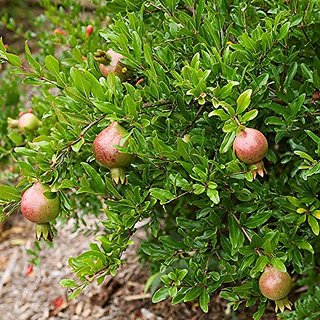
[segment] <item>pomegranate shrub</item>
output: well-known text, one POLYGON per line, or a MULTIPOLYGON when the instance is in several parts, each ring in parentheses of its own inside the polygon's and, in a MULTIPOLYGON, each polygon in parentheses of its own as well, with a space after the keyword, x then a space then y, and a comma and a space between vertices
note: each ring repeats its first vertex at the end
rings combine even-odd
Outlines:
POLYGON ((25 83, 37 86, 38 94, 28 103, 42 124, 36 131, 22 133, 16 128, 8 128, 6 118, 1 128, 2 135, 13 142, 1 144, 3 159, 12 156, 20 173, 18 186, 0 185, 1 221, 18 209, 25 215, 25 196, 38 182, 55 192, 60 202, 52 205, 51 192, 35 196, 36 211, 63 220, 71 219, 79 228, 84 229, 87 216, 95 216, 100 230, 87 230, 98 234, 85 253, 67 260, 76 277, 72 280, 64 279, 60 283, 68 288, 69 296, 74 299, 91 281, 102 283, 107 275, 115 275, 119 266, 125 263, 123 253, 132 242, 136 229, 142 225, 146 232, 140 246, 139 255, 150 275, 146 290, 150 291, 154 303, 168 299, 174 304, 196 300, 203 312, 208 312, 218 295, 228 303, 235 317, 238 309, 247 309, 248 318, 261 319, 269 303, 274 306, 280 318, 305 319, 304 312, 317 315, 317 303, 303 304, 297 301, 316 301, 319 264, 320 171, 319 102, 315 94, 320 90, 318 48, 320 5, 317 1, 188 1, 135 2, 114 0, 105 4, 95 0, 93 15, 87 20, 79 13, 84 11, 79 1, 70 1, 57 9, 45 1, 46 16, 35 20, 35 34, 39 39, 39 50, 34 56, 26 45, 26 64, 0 43, 0 57, 11 72, 21 73, 25 83), (52 35, 56 28, 64 30, 65 34, 52 35), (48 30, 39 27, 45 18, 48 30))

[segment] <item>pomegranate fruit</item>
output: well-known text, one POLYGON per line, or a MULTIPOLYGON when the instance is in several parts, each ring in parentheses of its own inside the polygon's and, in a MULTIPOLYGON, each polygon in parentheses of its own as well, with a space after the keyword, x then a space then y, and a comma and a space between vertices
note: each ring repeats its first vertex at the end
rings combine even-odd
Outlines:
POLYGON ((47 240, 52 240, 52 233, 49 222, 55 219, 59 215, 60 211, 60 201, 58 196, 49 199, 43 194, 46 192, 50 192, 50 189, 39 182, 38 182, 26 190, 22 197, 21 204, 21 212, 24 217, 28 220, 36 224, 36 235, 38 239, 43 238, 47 240))
POLYGON ((290 292, 292 285, 292 280, 290 276, 287 272, 282 272, 270 265, 266 267, 259 280, 259 287, 262 294, 267 298, 276 302, 276 311, 279 307, 282 312, 285 307, 291 308, 287 297, 290 292))
POLYGON ((313 93, 312 95, 312 99, 311 99, 313 103, 314 103, 319 100, 320 100, 320 92, 317 88, 313 93))
POLYGON ((134 156, 130 154, 120 152, 120 151, 113 146, 127 146, 128 141, 121 145, 121 141, 127 132, 125 129, 116 122, 112 122, 108 127, 101 131, 95 139, 93 143, 93 150, 95 158, 99 164, 109 169, 111 173, 112 179, 117 183, 122 182, 120 183, 125 183, 125 168, 128 167, 133 160, 134 156))
POLYGON ((37 129, 41 124, 41 122, 34 114, 30 113, 25 113, 21 115, 18 121, 18 126, 21 132, 29 131, 33 131, 37 129))
POLYGON ((94 29, 92 25, 88 25, 86 28, 86 36, 88 36, 89 37, 92 33, 94 29))
POLYGON ((53 32, 55 35, 59 35, 64 36, 66 35, 66 32, 62 29, 60 28, 56 28, 53 32))
POLYGON ((100 71, 104 77, 106 77, 111 73, 113 73, 119 77, 122 81, 126 80, 129 76, 129 72, 128 68, 120 61, 125 57, 120 54, 116 52, 111 49, 107 50, 109 51, 97 50, 94 54, 94 58, 98 63, 99 61, 99 67, 100 71))
POLYGON ((238 159, 244 163, 249 164, 253 164, 258 162, 262 160, 266 154, 268 150, 268 142, 264 135, 259 131, 255 129, 250 128, 246 128, 241 131, 236 137, 233 143, 233 149, 238 159))
POLYGON ((26 269, 25 272, 25 276, 29 276, 33 273, 33 269, 34 265, 33 264, 29 264, 26 269))
POLYGON ((21 112, 19 113, 19 117, 18 121, 17 119, 8 118, 8 126, 11 128, 18 127, 21 132, 32 131, 36 130, 41 124, 41 122, 33 113, 32 115, 32 110, 31 108, 26 112, 21 112))

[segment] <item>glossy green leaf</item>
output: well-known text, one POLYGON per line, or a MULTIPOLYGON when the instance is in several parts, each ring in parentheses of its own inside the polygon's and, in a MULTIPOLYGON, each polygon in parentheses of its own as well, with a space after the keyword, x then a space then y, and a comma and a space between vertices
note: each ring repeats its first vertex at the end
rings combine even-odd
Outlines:
POLYGON ((153 303, 157 303, 162 301, 166 299, 168 297, 169 293, 169 288, 164 287, 159 289, 158 289, 154 294, 152 297, 152 301, 153 303))
POLYGON ((258 113, 258 110, 254 109, 252 110, 251 110, 247 112, 242 116, 240 117, 240 121, 241 123, 245 123, 252 120, 257 117, 258 113))
POLYGON ((312 215, 308 215, 308 223, 312 230, 314 234, 318 236, 319 234, 319 224, 316 218, 315 219, 312 215))
POLYGON ((277 269, 282 272, 286 272, 287 270, 285 265, 279 258, 275 257, 271 259, 271 264, 277 269))
POLYGON ((210 300, 210 296, 204 289, 203 292, 201 294, 199 298, 199 302, 201 310, 206 313, 208 312, 208 307, 210 300))
POLYGON ((201 295, 202 289, 201 287, 194 287, 187 291, 187 292, 184 298, 184 302, 192 301, 199 297, 200 293, 201 295))
POLYGON ((290 22, 286 22, 286 23, 282 25, 279 32, 278 39, 279 40, 283 39, 286 35, 287 36, 290 26, 290 22))
POLYGON ((90 165, 88 163, 82 162, 81 164, 85 170, 88 175, 89 176, 91 177, 92 185, 95 191, 96 191, 102 194, 105 194, 106 190, 104 181, 99 173, 90 165))
POLYGON ((228 132, 224 137, 224 138, 221 144, 220 149, 219 148, 220 153, 225 153, 229 150, 232 145, 235 138, 236 134, 235 132, 228 132))
POLYGON ((240 114, 245 111, 250 104, 251 100, 252 91, 253 90, 249 89, 245 91, 238 97, 237 102, 237 108, 236 110, 237 114, 240 114))
POLYGON ((156 188, 151 188, 150 191, 151 196, 161 201, 159 202, 162 203, 166 203, 168 201, 172 200, 174 197, 170 191, 164 189, 156 188))
POLYGON ((21 199, 20 193, 16 188, 6 185, 0 185, 0 200, 7 201, 17 201, 21 199))
POLYGON ((248 218, 245 223, 244 225, 248 228, 253 229, 258 227, 262 227, 264 223, 266 223, 272 215, 272 211, 268 210, 270 211, 266 211, 255 213, 249 217, 248 218))

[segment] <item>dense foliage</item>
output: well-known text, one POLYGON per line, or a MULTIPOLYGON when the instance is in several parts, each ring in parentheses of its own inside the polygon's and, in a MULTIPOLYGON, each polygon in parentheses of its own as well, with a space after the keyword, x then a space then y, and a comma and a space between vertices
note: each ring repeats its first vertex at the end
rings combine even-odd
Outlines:
POLYGON ((153 291, 153 303, 170 298, 174 304, 199 299, 200 308, 207 313, 211 295, 218 293, 236 309, 243 303, 247 307, 258 305, 253 319, 261 319, 268 301, 259 290, 259 277, 267 265, 272 265, 280 271, 289 273, 293 279, 293 287, 306 285, 307 291, 295 311, 286 313, 285 318, 291 319, 307 305, 317 311, 319 291, 315 286, 319 280, 319 234, 320 204, 319 197, 320 149, 319 114, 320 62, 318 57, 320 28, 320 5, 317 0, 259 1, 224 0, 208 1, 204 0, 112 1, 93 1, 96 8, 92 17, 85 16, 78 1, 65 0, 58 6, 46 1, 40 1, 47 11, 35 21, 35 26, 47 26, 29 34, 32 40, 38 36, 39 53, 32 56, 27 43, 25 49, 27 65, 0 44, 0 59, 14 66, 9 70, 22 74, 24 84, 37 86, 37 94, 32 97, 32 111, 41 121, 41 127, 36 131, 24 133, 6 127, 1 113, 1 131, 6 141, 1 146, 4 160, 9 154, 18 163, 21 179, 16 187, 0 186, 1 221, 16 208, 21 198, 20 194, 38 180, 49 186, 52 192, 58 192, 63 209, 59 217, 85 222, 87 215, 96 215, 103 232, 97 232, 96 242, 91 244, 89 250, 68 261, 78 280, 63 280, 61 284, 69 288, 71 297, 75 297, 92 281, 102 282, 107 274, 115 275, 123 260, 122 253, 131 243, 137 222, 144 220, 147 237, 141 245, 141 257, 150 267, 152 275, 146 286, 153 291), (98 134, 116 120, 127 132, 116 150, 134 155, 134 160, 126 170, 126 183, 117 186, 112 180, 109 170, 99 165, 94 156, 92 144, 98 134), (269 149, 261 167, 240 162, 232 148, 235 137, 246 127, 257 129, 267 138, 269 149), (128 79, 124 79, 111 72, 103 77, 97 54, 111 49, 122 55, 121 72, 131 71, 128 79), (266 171, 265 175, 254 179, 256 170, 266 171), (94 28, 92 33, 86 32, 89 24, 94 28))

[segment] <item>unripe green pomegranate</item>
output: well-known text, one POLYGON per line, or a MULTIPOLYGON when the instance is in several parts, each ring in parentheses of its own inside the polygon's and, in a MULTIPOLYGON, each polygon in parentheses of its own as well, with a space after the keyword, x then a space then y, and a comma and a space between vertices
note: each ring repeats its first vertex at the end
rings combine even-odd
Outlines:
POLYGON ((47 240, 52 240, 52 233, 49 222, 55 219, 59 215, 60 211, 60 201, 57 195, 53 198, 48 198, 43 194, 46 192, 50 192, 50 189, 39 182, 38 182, 26 190, 22 197, 21 204, 21 212, 24 217, 28 220, 36 224, 36 235, 38 239, 43 238, 47 240))
POLYGON ((29 131, 33 131, 37 129, 41 124, 41 121, 32 113, 25 113, 21 115, 18 121, 18 127, 22 132, 29 131))
POLYGON ((117 183, 122 182, 120 183, 125 183, 125 168, 129 166, 133 160, 134 156, 126 153, 122 153, 113 146, 125 146, 129 143, 127 142, 121 145, 121 141, 127 133, 125 129, 116 122, 112 122, 108 127, 101 131, 95 139, 93 143, 93 149, 94 155, 98 163, 103 166, 106 167, 110 170, 113 180, 117 183))
POLYGON ((238 133, 233 143, 233 149, 238 159, 244 163, 249 164, 253 164, 258 162, 262 160, 267 153, 268 149, 268 142, 264 135, 259 131, 255 129, 250 128, 246 128, 238 133))
POLYGON ((277 269, 271 265, 266 267, 259 280, 259 287, 262 294, 267 298, 276 302, 276 312, 279 308, 282 312, 286 307, 291 309, 291 304, 287 297, 292 287, 292 280, 290 276, 287 272, 282 272, 277 269))
POLYGON ((124 57, 124 56, 110 49, 108 51, 104 51, 99 49, 94 54, 94 58, 98 63, 99 61, 99 68, 103 76, 106 77, 111 73, 113 73, 119 77, 122 81, 124 81, 129 77, 130 73, 128 69, 121 61, 124 57))

